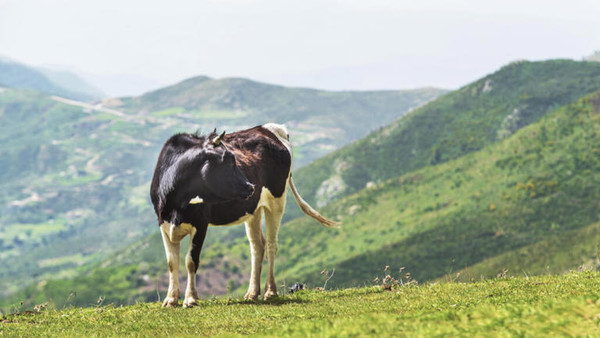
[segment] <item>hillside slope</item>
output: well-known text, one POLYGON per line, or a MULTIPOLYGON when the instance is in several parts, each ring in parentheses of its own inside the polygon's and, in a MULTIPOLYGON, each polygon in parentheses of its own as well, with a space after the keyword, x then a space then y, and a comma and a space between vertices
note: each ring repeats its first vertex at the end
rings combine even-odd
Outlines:
MULTIPOLYGON (((559 109, 498 142, 454 160, 420 169, 379 183, 330 204, 323 210, 325 214, 341 220, 344 226, 338 230, 322 228, 311 219, 299 218, 285 224, 281 228, 277 278, 280 283, 300 281, 316 285, 323 283, 322 269, 335 270, 335 275, 328 286, 354 286, 369 283, 388 264, 394 271, 404 266, 419 281, 432 280, 460 271, 464 279, 492 276, 506 268, 517 273, 559 272, 594 262, 598 232, 600 191, 600 93, 596 92, 559 109), (533 248, 545 248, 527 260, 519 259, 533 248)), ((160 286, 164 285, 165 262, 160 236, 157 232, 71 281, 50 281, 37 289, 30 289, 18 296, 22 299, 37 297, 62 298, 66 290, 75 289, 90 296, 100 290, 113 301, 126 302, 141 298, 155 299, 157 278, 160 286)), ((201 258, 200 289, 208 294, 234 289, 242 290, 249 274, 249 255, 243 227, 228 229, 211 228, 201 258)))
MULTIPOLYGON (((332 201, 364 188, 370 182, 377 183, 429 165, 439 164, 462 156, 504 139, 523 127, 536 121, 547 113, 584 95, 600 88, 600 63, 563 60, 553 60, 541 62, 519 62, 510 64, 493 73, 416 110, 406 116, 358 141, 332 153, 297 171, 295 179, 305 200, 318 206, 323 206, 332 201)), ((302 215, 298 208, 293 208, 285 215, 288 220, 302 215)))
MULTIPOLYGON (((100 104, 89 104, 46 95, 32 90, 0 87, 0 141, 0 181, 0 297, 15 292, 27 284, 48 278, 73 276, 76 268, 94 262, 98 262, 155 230, 156 221, 148 197, 149 184, 157 155, 164 141, 175 132, 231 127, 230 131, 242 127, 253 118, 253 111, 239 117, 220 112, 207 121, 199 117, 213 112, 202 110, 184 114, 167 112, 149 113, 109 108, 100 104)), ((313 148, 318 147, 322 154, 359 135, 344 134, 345 138, 333 139, 323 134, 332 127, 324 125, 319 128, 311 128, 319 122, 308 122, 301 113, 297 118, 306 129, 298 127, 303 138, 297 138, 292 141, 306 156, 298 159, 299 164, 316 156, 313 148)), ((371 125, 382 124, 403 114, 412 106, 421 104, 442 92, 434 89, 422 91, 392 92, 381 94, 397 97, 398 106, 386 106, 384 113, 372 115, 371 125)), ((346 113, 357 100, 365 103, 365 107, 375 107, 383 103, 367 103, 379 97, 370 98, 369 93, 345 93, 338 97, 336 93, 315 91, 315 95, 332 96, 335 100, 324 99, 322 103, 330 108, 335 105, 340 110, 325 117, 330 123, 347 119, 346 113)), ((349 119, 357 133, 367 134, 369 126, 358 120, 349 119)), ((276 121, 280 117, 274 112, 262 112, 259 120, 276 121)), ((289 97, 299 97, 293 89, 285 89, 289 97)), ((357 108, 360 114, 369 115, 369 109, 357 108)), ((264 106, 276 105, 263 101, 264 106)), ((228 92, 227 85, 221 90, 228 92)))
MULTIPOLYGON (((599 222, 600 191, 600 93, 596 93, 552 113, 496 145, 489 146, 480 151, 440 165, 427 167, 352 195, 326 208, 326 213, 342 218, 344 226, 338 233, 319 228, 306 219, 299 219, 287 224, 280 237, 285 251, 279 268, 285 272, 280 278, 318 282, 321 278, 315 273, 315 267, 336 268, 335 285, 355 285, 367 281, 383 266, 404 267, 418 280, 431 280, 462 269, 464 277, 492 276, 499 272, 499 267, 530 274, 563 271, 592 261, 596 256, 596 245, 590 237, 587 247, 575 239, 579 232, 599 222), (544 261, 545 265, 519 263, 498 256, 534 245, 541 245, 545 250, 536 251, 529 261, 544 261), (499 259, 502 263, 478 267, 474 275, 468 275, 468 268, 489 259, 499 259), (541 244, 559 238, 560 246, 541 244), (296 233, 304 234, 300 240, 296 233)), ((598 233, 591 228, 586 234, 599 240, 598 233)))

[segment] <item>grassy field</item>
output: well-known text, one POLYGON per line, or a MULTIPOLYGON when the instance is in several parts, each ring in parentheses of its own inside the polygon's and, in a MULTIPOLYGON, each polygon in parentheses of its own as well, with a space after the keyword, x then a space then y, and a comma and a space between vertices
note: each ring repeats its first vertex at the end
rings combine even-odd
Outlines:
POLYGON ((600 273, 586 271, 559 276, 499 278, 472 283, 447 282, 419 285, 413 284, 395 285, 389 291, 379 286, 331 291, 305 290, 270 301, 251 302, 231 298, 201 300, 200 306, 192 309, 176 308, 161 308, 160 303, 142 303, 125 307, 101 304, 86 308, 67 308, 58 310, 43 305, 31 310, 15 309, 16 313, 0 316, 0 335, 101 336, 139 335, 146 336, 249 335, 284 336, 359 336, 372 335, 429 336, 447 335, 460 336, 525 336, 568 335, 573 336, 600 335, 600 273))

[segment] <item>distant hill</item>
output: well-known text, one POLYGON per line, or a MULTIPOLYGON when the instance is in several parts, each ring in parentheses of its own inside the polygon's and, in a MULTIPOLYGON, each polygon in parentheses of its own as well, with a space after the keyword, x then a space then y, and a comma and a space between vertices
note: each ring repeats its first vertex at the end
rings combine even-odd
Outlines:
POLYGON ((134 114, 139 114, 162 118, 166 123, 184 125, 211 131, 215 127, 229 131, 236 130, 270 122, 285 123, 289 128, 294 146, 296 167, 306 164, 323 155, 350 142, 365 136, 368 132, 380 127, 398 118, 411 109, 415 108, 447 92, 436 88, 394 91, 347 91, 337 92, 300 88, 293 88, 262 83, 242 78, 213 79, 205 76, 198 76, 165 88, 150 92, 138 97, 128 97, 104 101, 105 106, 134 114))
MULTIPOLYGON (((299 189, 306 190, 313 178, 320 185, 318 168, 339 167, 341 172, 368 160, 374 176, 356 176, 369 183, 344 191, 322 209, 324 214, 342 221, 342 229, 325 229, 306 216, 284 223, 281 229, 277 273, 278 283, 306 282, 314 286, 323 284, 322 269, 336 270, 329 287, 364 285, 371 282, 387 265, 395 272, 402 267, 420 282, 449 276, 466 280, 495 275, 507 268, 514 274, 534 274, 563 271, 595 263, 599 241, 600 161, 597 155, 600 143, 600 64, 559 60, 544 62, 524 62, 508 65, 497 72, 438 99, 384 128, 294 173, 299 189), (347 164, 339 165, 341 157, 347 164)), ((48 282, 24 291, 11 301, 28 299, 32 302, 65 298, 65 290, 77 289, 80 298, 76 303, 84 306, 100 294, 115 302, 132 302, 138 299, 156 299, 156 283, 164 290, 166 266, 159 232, 155 232, 105 261, 90 262, 75 278, 48 282)), ((201 258, 200 290, 205 295, 243 289, 249 273, 249 254, 243 226, 226 229, 211 228, 201 258)))
MULTIPOLYGON (((237 79, 233 80, 207 80, 218 89, 187 90, 181 84, 151 93, 139 98, 114 99, 92 104, 54 97, 32 89, 0 87, 0 167, 0 256, 0 297, 17 291, 26 284, 49 278, 74 276, 75 270, 105 259, 110 255, 156 230, 156 220, 148 197, 151 175, 160 148, 167 138, 175 132, 218 129, 230 131, 270 121, 287 122, 296 151, 295 165, 304 163, 369 133, 372 129, 390 122, 406 113, 410 108, 419 106, 446 92, 438 89, 377 92, 330 92, 288 88, 237 79), (204 104, 196 106, 171 107, 171 103, 158 105, 170 96, 191 98, 204 104), (227 105, 228 93, 238 93, 235 99, 235 105, 227 105), (278 108, 289 104, 290 108, 282 112, 278 108), (258 103, 255 95, 266 93, 258 103), (299 108, 303 103, 310 111, 299 108)), ((196 80, 184 82, 195 84, 200 81, 196 80)))
POLYGON ((48 68, 39 68, 40 71, 51 81, 61 87, 73 92, 77 92, 90 98, 86 101, 93 100, 97 100, 108 96, 99 89, 84 80, 74 73, 68 71, 56 70, 48 68))
POLYGON ((92 87, 79 78, 75 74, 64 72, 56 72, 44 70, 43 71, 17 62, 5 59, 0 59, 0 86, 5 87, 29 89, 36 90, 51 95, 55 95, 77 100, 88 101, 101 98, 101 94, 91 89, 92 87))

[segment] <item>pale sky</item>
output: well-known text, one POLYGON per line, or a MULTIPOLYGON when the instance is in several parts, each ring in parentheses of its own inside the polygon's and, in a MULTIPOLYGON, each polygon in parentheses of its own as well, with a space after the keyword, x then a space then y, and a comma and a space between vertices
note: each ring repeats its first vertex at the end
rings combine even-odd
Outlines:
POLYGON ((519 59, 537 60, 553 58, 579 59, 600 49, 600 0, 547 1, 507 0, 500 1, 366 0, 362 1, 306 0, 294 1, 272 0, 198 0, 194 1, 108 0, 0 0, 0 55, 34 66, 51 65, 78 71, 111 95, 135 94, 197 75, 216 77, 244 77, 277 84, 338 90, 404 89, 427 86, 456 88, 494 71, 508 62, 519 59))

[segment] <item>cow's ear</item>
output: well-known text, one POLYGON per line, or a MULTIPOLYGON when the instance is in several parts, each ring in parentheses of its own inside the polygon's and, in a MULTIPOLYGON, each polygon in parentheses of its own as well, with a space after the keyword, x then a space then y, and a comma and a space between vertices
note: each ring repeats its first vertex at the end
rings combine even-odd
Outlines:
POLYGON ((220 145, 225 135, 225 131, 222 131, 224 132, 220 135, 215 137, 210 141, 212 142, 214 146, 216 146, 220 145))

